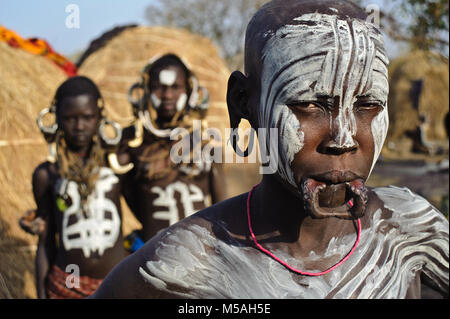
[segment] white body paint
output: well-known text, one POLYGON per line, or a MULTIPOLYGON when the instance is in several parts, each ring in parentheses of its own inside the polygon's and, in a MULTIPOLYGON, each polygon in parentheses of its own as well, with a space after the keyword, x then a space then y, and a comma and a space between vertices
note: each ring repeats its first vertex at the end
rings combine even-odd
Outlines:
POLYGON ((105 250, 114 246, 120 233, 121 225, 120 217, 114 202, 104 196, 106 193, 112 190, 114 184, 120 181, 110 168, 100 167, 98 182, 96 182, 94 191, 89 195, 87 203, 87 218, 84 217, 81 208, 80 197, 77 184, 72 181, 68 181, 67 193, 70 197, 72 201, 72 205, 63 212, 62 237, 63 246, 66 250, 77 249, 81 249, 85 257, 89 258, 92 252, 97 251, 99 255, 103 255, 105 250), (69 223, 75 216, 76 222, 70 225, 69 223), (111 218, 106 218, 106 212, 110 213, 111 218))
MULTIPOLYGON (((170 292, 183 298, 310 298, 314 299, 333 298, 341 299, 356 298, 392 299, 405 297, 412 281, 421 272, 429 277, 440 290, 448 291, 449 222, 425 200, 404 188, 387 187, 375 189, 376 193, 388 209, 392 210, 392 218, 382 218, 381 209, 374 212, 371 225, 362 231, 359 245, 352 256, 341 266, 326 275, 318 277, 297 276, 266 255, 260 253, 253 247, 243 246, 231 237, 227 236, 221 240, 199 225, 184 225, 183 221, 169 229, 165 236, 158 239, 159 243, 152 259, 141 265, 138 270, 143 279, 157 289, 170 292)), ((331 240, 325 253, 318 255, 313 252, 303 260, 292 258, 287 251, 273 251, 276 255, 294 267, 311 271, 319 271, 319 269, 305 269, 304 262, 343 254, 351 248, 355 239, 355 233, 331 240)), ((213 226, 222 229, 221 234, 228 233, 223 224, 217 223, 213 226)))
POLYGON ((184 208, 184 216, 187 217, 195 213, 194 204, 196 202, 205 202, 205 197, 201 189, 197 186, 192 184, 188 185, 179 181, 169 185, 164 189, 158 186, 152 187, 151 191, 159 196, 154 200, 153 205, 158 206, 167 207, 167 210, 163 211, 157 211, 153 213, 153 219, 168 220, 170 226, 180 220, 177 206, 177 202, 174 196, 177 191, 181 196, 181 202, 184 208))
POLYGON ((279 175, 295 188, 297 188, 290 166, 293 158, 292 150, 302 150, 304 136, 299 122, 292 113, 287 117, 285 111, 288 101, 315 101, 320 94, 339 98, 339 115, 330 121, 330 125, 336 128, 333 141, 337 147, 351 147, 355 145, 353 138, 356 133, 356 124, 353 106, 358 96, 367 96, 384 104, 385 108, 372 123, 372 132, 374 137, 375 149, 373 162, 376 162, 387 132, 387 105, 388 87, 387 68, 388 60, 384 51, 382 37, 376 26, 366 22, 357 20, 348 21, 340 20, 334 15, 311 13, 294 19, 294 23, 283 27, 274 32, 264 34, 268 39, 263 50, 262 91, 267 95, 262 95, 259 118, 260 127, 279 127, 281 141, 279 168, 279 175), (296 128, 299 134, 286 134, 287 129, 296 128))

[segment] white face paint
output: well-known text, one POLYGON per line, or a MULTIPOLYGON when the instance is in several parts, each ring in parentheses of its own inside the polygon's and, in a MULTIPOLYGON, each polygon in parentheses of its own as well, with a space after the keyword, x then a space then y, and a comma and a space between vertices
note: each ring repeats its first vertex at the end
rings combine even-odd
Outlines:
POLYGON ((186 93, 182 93, 179 97, 177 101, 176 106, 177 111, 179 111, 183 110, 186 105, 187 100, 188 98, 186 93))
POLYGON ((313 13, 294 18, 295 24, 285 26, 277 30, 267 41, 262 54, 263 61, 261 87, 261 92, 265 92, 260 101, 259 125, 263 127, 279 127, 280 148, 279 175, 295 188, 297 188, 290 166, 294 157, 293 152, 301 151, 304 141, 304 134, 301 130, 301 124, 292 112, 287 111, 287 101, 305 102, 317 100, 317 96, 339 97, 339 114, 329 123, 336 128, 333 138, 335 145, 341 147, 351 147, 355 145, 356 123, 353 107, 359 96, 366 96, 372 101, 377 101, 384 105, 384 110, 372 121, 372 131, 375 147, 373 165, 376 161, 387 133, 387 107, 388 85, 387 68, 388 60, 385 54, 382 37, 375 25, 358 20, 344 21, 333 15, 313 13), (286 132, 293 129, 296 134, 286 132))
POLYGON ((161 105, 162 102, 153 92, 150 96, 151 101, 152 105, 155 109, 158 109, 161 105))
MULTIPOLYGON (((167 86, 169 87, 174 85, 176 81, 177 77, 177 72, 174 70, 168 69, 164 69, 160 71, 159 76, 159 81, 161 85, 167 86)), ((185 108, 188 97, 186 93, 182 93, 179 97, 176 103, 176 110, 179 111, 183 110, 185 108)), ((155 94, 153 93, 150 95, 150 99, 152 104, 155 109, 159 109, 162 103, 161 99, 155 94)))
POLYGON ((161 70, 159 74, 159 80, 162 85, 171 86, 175 83, 177 75, 176 71, 168 69, 163 69, 165 70, 161 70))

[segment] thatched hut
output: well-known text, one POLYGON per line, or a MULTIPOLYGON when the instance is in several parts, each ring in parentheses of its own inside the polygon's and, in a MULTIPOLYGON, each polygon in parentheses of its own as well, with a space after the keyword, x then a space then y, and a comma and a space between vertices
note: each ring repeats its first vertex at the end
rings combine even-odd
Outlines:
MULTIPOLYGON (((129 125, 133 119, 131 107, 127 100, 127 93, 130 86, 138 80, 140 72, 151 58, 168 53, 173 53, 181 57, 189 66, 199 79, 200 84, 208 89, 210 96, 210 105, 206 119, 209 127, 219 128, 222 132, 224 147, 231 147, 225 143, 225 128, 229 127, 229 121, 226 102, 227 83, 230 72, 225 62, 220 56, 218 50, 209 39, 182 29, 162 27, 130 26, 123 28, 116 28, 106 33, 98 39, 94 40, 79 64, 79 74, 85 75, 93 79, 99 86, 105 100, 105 106, 110 117, 123 125, 129 125)), ((259 179, 256 164, 228 164, 224 166, 227 173, 227 186, 230 196, 247 191, 250 186, 259 179)), ((248 124, 243 124, 243 128, 248 128, 248 124)))
POLYGON ((31 176, 34 169, 38 164, 46 159, 47 151, 46 145, 35 122, 37 116, 41 109, 48 106, 57 87, 66 78, 66 74, 49 60, 44 57, 31 54, 22 50, 9 47, 6 43, 0 41, 0 172, 0 298, 31 298, 36 296, 34 285, 34 259, 36 238, 23 232, 18 225, 18 219, 28 209, 35 208, 31 186, 31 176))
POLYGON ((422 125, 423 137, 426 143, 439 145, 448 140, 445 128, 445 117, 449 110, 449 62, 447 58, 432 52, 415 51, 391 61, 389 69, 390 79, 389 109, 390 127, 386 145, 397 145, 400 149, 400 144, 406 140, 408 135, 422 125))
MULTIPOLYGON (((36 166, 47 158, 47 146, 39 131, 35 121, 38 114, 43 108, 48 107, 58 86, 66 79, 66 74, 49 60, 11 47, 0 41, 0 203, 0 286, 0 298, 35 298, 34 261, 37 238, 22 231, 18 225, 18 219, 26 210, 35 208, 31 184, 31 175, 36 166)), ((158 27, 132 27, 115 29, 103 39, 99 39, 85 52, 78 74, 88 76, 98 84, 105 99, 108 116, 123 125, 129 125, 133 118, 126 95, 129 87, 137 80, 141 69, 151 57, 170 52, 182 56, 198 77, 201 85, 205 86, 210 94, 210 108, 207 118, 209 126, 223 129, 229 126, 226 104, 226 89, 228 77, 230 73, 211 41, 203 37, 181 30, 158 27)), ((246 191, 259 178, 253 164, 241 165, 226 165, 227 183, 230 196, 246 191)), ((140 226, 124 204, 124 232, 126 233, 140 226)))
MULTIPOLYGON (((123 125, 127 125, 133 120, 131 107, 127 100, 127 93, 130 86, 137 81, 141 70, 151 58, 168 53, 175 53, 184 59, 199 79, 201 85, 205 86, 210 94, 210 109, 208 113, 208 122, 215 127, 226 127, 228 120, 226 105, 226 84, 230 73, 224 61, 220 56, 217 49, 209 39, 189 32, 185 30, 162 27, 151 27, 139 26, 126 28, 113 37, 109 37, 107 42, 84 58, 79 68, 79 74, 85 75, 91 78, 98 84, 105 99, 106 108, 111 117, 123 125)), ((98 43, 98 39, 92 42, 98 43)))

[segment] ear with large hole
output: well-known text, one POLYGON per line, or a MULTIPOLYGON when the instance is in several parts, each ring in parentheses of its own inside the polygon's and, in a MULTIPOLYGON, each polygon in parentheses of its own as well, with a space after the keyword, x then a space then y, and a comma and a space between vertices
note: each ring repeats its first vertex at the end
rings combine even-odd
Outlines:
POLYGON ((49 153, 47 157, 47 161, 51 163, 56 163, 57 159, 57 147, 55 142, 51 142, 53 143, 49 143, 48 146, 49 153))
POLYGON ((49 107, 42 110, 39 114, 36 121, 39 128, 44 137, 47 141, 48 142, 53 142, 57 132, 58 126, 56 119, 56 116, 53 111, 53 107, 49 107), (53 123, 51 124, 46 125, 45 122, 49 123, 53 123))
POLYGON ((132 85, 128 91, 127 98, 130 104, 132 105, 134 114, 136 116, 139 109, 142 108, 143 104, 143 100, 145 99, 145 91, 142 83, 138 82, 132 85))
POLYGON ((230 119, 230 124, 232 128, 237 128, 239 125, 241 119, 246 119, 250 121, 249 117, 250 113, 248 102, 249 100, 248 78, 243 74, 239 71, 234 71, 230 76, 228 81, 227 98, 228 111, 230 119))

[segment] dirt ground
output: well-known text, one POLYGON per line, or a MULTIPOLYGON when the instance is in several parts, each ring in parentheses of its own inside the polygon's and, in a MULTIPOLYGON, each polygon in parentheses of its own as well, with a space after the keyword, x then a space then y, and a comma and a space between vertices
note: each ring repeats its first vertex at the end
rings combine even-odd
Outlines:
POLYGON ((441 158, 431 162, 419 159, 407 160, 396 160, 388 159, 377 163, 367 184, 372 187, 381 186, 393 185, 401 187, 406 187, 425 198, 444 214, 448 219, 449 173, 448 157, 446 158, 441 158))

